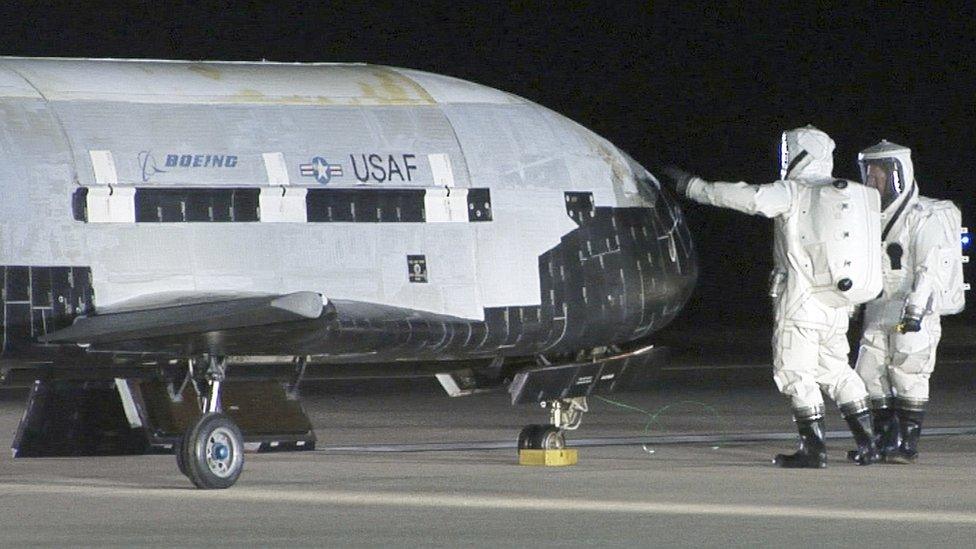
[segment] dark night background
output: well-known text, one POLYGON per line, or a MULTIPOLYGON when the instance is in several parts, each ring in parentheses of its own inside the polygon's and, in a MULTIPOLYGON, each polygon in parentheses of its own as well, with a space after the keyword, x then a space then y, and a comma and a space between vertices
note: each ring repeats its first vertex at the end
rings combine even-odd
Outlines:
MULTIPOLYGON (((579 9, 543 9, 523 3, 483 5, 415 3, 401 9, 350 8, 334 3, 153 3, 9 5, 0 8, 0 51, 3 55, 281 61, 362 62, 414 68, 463 78, 520 95, 566 115, 611 140, 647 166, 670 159, 708 178, 769 182, 778 176, 778 147, 780 131, 812 122, 836 140, 835 175, 857 179, 856 152, 884 138, 911 147, 922 195, 953 199, 963 209, 964 225, 976 227, 976 161, 972 152, 976 142, 976 12, 971 5, 916 4, 853 8, 839 3, 833 9, 782 2, 754 8, 704 5, 674 8, 658 3, 598 3, 579 9)), ((699 288, 677 326, 712 324, 769 325, 765 283, 771 260, 771 221, 686 203, 685 208, 702 260, 699 288)), ((972 323, 976 317, 972 294, 967 312, 946 321, 972 323)))

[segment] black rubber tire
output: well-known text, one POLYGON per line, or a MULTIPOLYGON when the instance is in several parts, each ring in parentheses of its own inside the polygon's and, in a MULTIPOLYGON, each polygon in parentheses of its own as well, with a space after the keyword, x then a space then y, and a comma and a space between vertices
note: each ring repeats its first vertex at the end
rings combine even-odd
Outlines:
POLYGON ((184 441, 185 439, 186 431, 177 442, 175 442, 173 448, 178 470, 185 476, 189 476, 185 463, 186 463, 185 453, 184 450, 186 446, 184 441))
POLYGON ((543 425, 536 433, 535 448, 540 449, 562 449, 566 447, 565 438, 563 432, 553 425, 543 425))
POLYGON ((218 412, 212 412, 204 415, 193 425, 188 430, 181 445, 186 475, 196 487, 203 489, 223 489, 234 485, 243 470, 244 460, 244 447, 242 434, 234 422, 225 414, 218 412), (207 449, 210 444, 223 446, 228 453, 228 457, 219 459, 213 455, 213 448, 207 449))
POLYGON ((534 424, 525 426, 519 433, 517 441, 517 447, 519 450, 526 449, 538 449, 536 445, 538 437, 538 431, 544 428, 546 426, 534 424))
POLYGON ((525 426, 520 433, 518 439, 518 449, 560 449, 565 448, 565 439, 561 430, 552 425, 538 424, 525 426))
POLYGON ((174 454, 176 458, 178 468, 181 473, 189 478, 189 473, 186 464, 188 459, 187 450, 188 447, 187 438, 192 429, 192 426, 186 429, 174 445, 174 454))

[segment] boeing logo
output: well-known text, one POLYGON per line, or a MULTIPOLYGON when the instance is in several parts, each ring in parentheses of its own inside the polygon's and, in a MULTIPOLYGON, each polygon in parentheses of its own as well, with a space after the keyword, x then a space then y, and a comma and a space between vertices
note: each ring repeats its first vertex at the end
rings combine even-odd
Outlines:
POLYGON ((138 156, 139 164, 141 168, 142 182, 148 182, 151 178, 151 177, 158 173, 166 173, 166 170, 159 169, 157 165, 154 157, 150 151, 141 151, 138 156))
POLYGON ((175 168, 235 168, 238 163, 238 155, 209 154, 166 154, 164 164, 164 169, 159 168, 156 160, 151 151, 141 151, 138 156, 143 182, 148 182, 154 175, 167 172, 175 168))

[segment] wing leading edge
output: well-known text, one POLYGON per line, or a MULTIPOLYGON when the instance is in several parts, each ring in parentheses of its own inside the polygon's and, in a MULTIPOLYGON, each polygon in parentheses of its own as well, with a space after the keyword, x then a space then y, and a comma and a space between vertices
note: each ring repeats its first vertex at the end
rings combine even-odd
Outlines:
POLYGON ((324 298, 319 293, 305 291, 281 295, 234 298, 215 298, 209 301, 159 305, 149 308, 124 310, 102 314, 80 317, 69 327, 38 337, 41 343, 57 344, 70 343, 99 345, 109 343, 213 332, 319 318, 323 314, 324 298))

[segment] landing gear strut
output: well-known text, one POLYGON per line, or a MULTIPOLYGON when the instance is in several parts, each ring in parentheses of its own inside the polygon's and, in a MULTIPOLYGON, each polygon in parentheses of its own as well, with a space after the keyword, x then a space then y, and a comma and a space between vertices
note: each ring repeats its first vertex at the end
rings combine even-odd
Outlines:
POLYGON ((588 411, 588 407, 585 396, 541 402, 541 406, 550 410, 550 425, 541 424, 529 425, 522 429, 518 437, 518 449, 561 449, 566 447, 565 431, 577 429, 581 423, 583 414, 588 411))
POLYGON ((232 419, 221 411, 221 391, 226 372, 226 364, 223 357, 208 356, 202 361, 190 360, 189 373, 199 398, 202 415, 184 434, 176 450, 177 464, 181 472, 188 477, 195 486, 202 489, 219 489, 231 487, 238 479, 243 469, 244 459, 244 446, 241 432, 232 419))

